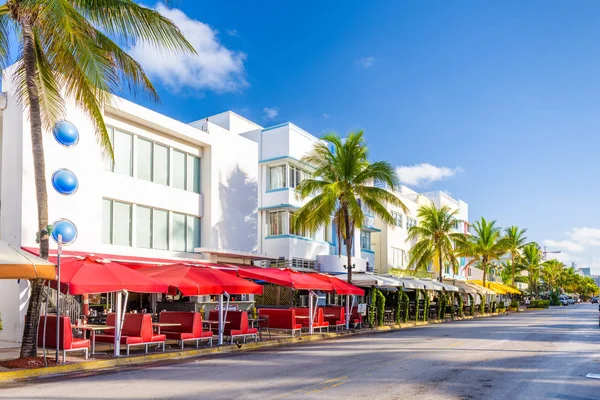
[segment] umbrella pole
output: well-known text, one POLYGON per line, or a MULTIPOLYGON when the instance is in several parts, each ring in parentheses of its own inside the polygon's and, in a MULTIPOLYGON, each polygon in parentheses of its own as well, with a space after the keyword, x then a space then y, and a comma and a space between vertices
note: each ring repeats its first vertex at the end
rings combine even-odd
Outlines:
POLYGON ((117 292, 119 293, 115 293, 116 300, 115 315, 115 325, 114 331, 115 329, 114 344, 114 356, 116 357, 120 356, 120 334, 121 330, 120 328, 121 324, 119 323, 121 319, 121 307, 122 303, 121 292, 117 292))
POLYGON ((57 365, 59 361, 60 345, 60 293, 61 271, 61 267, 62 239, 62 235, 58 234, 57 262, 57 293, 56 314, 57 314, 56 321, 56 352, 55 361, 57 365))
POLYGON ((219 330, 218 333, 218 344, 219 346, 223 345, 223 294, 219 294, 219 301, 218 308, 219 306, 218 321, 219 330))
POLYGON ((350 295, 346 295, 346 330, 349 330, 350 318, 350 295))
POLYGON ((48 305, 50 290, 50 282, 48 279, 48 288, 46 291, 45 307, 44 314, 44 319, 43 340, 43 350, 44 366, 46 367, 48 366, 47 361, 46 337, 47 331, 47 323, 48 309, 48 305))
POLYGON ((311 336, 314 332, 313 324, 314 316, 314 312, 315 308, 313 305, 313 299, 315 295, 314 291, 309 291, 309 333, 311 336))

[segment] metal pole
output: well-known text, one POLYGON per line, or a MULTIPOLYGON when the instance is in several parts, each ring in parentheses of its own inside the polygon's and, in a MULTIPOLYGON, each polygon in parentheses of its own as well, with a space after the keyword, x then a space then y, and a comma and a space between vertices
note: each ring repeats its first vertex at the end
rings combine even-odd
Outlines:
POLYGON ((223 345, 223 294, 222 294, 220 295, 219 296, 219 301, 218 305, 219 309, 218 318, 218 327, 219 325, 218 334, 218 344, 219 346, 223 345))
POLYGON ((119 293, 115 293, 116 300, 115 315, 115 326, 114 331, 115 329, 114 350, 114 356, 116 357, 120 356, 120 334, 121 328, 120 330, 121 311, 122 301, 121 292, 117 292, 119 293))
POLYGON ((346 330, 349 330, 350 318, 350 295, 346 295, 346 330))
POLYGON ((62 242, 62 235, 58 234, 57 264, 57 291, 56 314, 56 352, 55 361, 57 365, 59 361, 60 345, 60 296, 61 270, 60 266, 61 262, 62 242))
POLYGON ((313 327, 313 318, 314 320, 313 311, 313 299, 314 293, 313 291, 309 291, 309 333, 311 336, 314 332, 313 327))

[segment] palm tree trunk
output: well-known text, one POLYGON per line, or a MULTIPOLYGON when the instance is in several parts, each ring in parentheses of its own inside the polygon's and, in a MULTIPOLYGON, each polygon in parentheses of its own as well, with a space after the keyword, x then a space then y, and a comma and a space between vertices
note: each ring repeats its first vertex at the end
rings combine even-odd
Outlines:
POLYGON ((488 265, 487 264, 487 260, 483 260, 483 286, 486 287, 486 281, 488 265))
MULTIPOLYGON (((23 57, 29 105, 29 113, 34 169, 38 218, 38 232, 46 231, 48 224, 48 206, 45 171, 45 166, 39 94, 35 79, 36 71, 36 61, 33 30, 30 21, 25 21, 21 23, 23 42, 23 57)), ((43 280, 38 279, 31 281, 30 296, 25 322, 20 358, 37 356, 37 349, 36 342, 42 294, 43 280)), ((40 258, 48 259, 49 239, 48 234, 40 235, 40 258)))
POLYGON ((443 280, 443 276, 442 267, 443 269, 442 262, 442 255, 440 250, 438 253, 439 271, 439 282, 442 282, 443 280))
POLYGON ((347 259, 348 275, 348 283, 352 283, 352 249, 353 239, 352 230, 350 226, 349 218, 347 210, 344 213, 346 233, 346 240, 345 238, 346 246, 347 259))
POLYGON ((515 259, 514 255, 515 254, 511 255, 511 259, 512 275, 512 286, 515 287, 515 270, 516 268, 515 263, 515 259))

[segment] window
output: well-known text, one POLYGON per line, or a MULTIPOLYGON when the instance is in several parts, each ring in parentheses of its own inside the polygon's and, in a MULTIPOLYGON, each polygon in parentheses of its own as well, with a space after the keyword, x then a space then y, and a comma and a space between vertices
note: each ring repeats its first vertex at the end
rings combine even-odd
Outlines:
POLYGON ((172 213, 172 221, 173 225, 172 230, 172 251, 186 251, 186 240, 185 236, 186 232, 186 215, 177 213, 172 213))
POLYGON ((361 249, 370 250, 371 250, 371 232, 369 231, 361 231, 360 234, 361 249))
POLYGON ((292 258, 291 262, 291 266, 294 268, 304 268, 315 269, 316 264, 317 263, 313 260, 298 258, 292 258))
POLYGON ((112 244, 112 200, 103 199, 103 210, 102 223, 103 221, 102 230, 102 243, 107 244, 112 244))
POLYGON ((152 248, 152 209, 148 207, 138 206, 136 208, 136 246, 142 248, 152 248))
POLYGON ((406 220, 406 225, 407 229, 409 229, 414 226, 417 226, 417 220, 409 217, 407 217, 406 220))
POLYGON ((392 261, 392 266, 395 267, 402 268, 404 267, 405 251, 402 249, 392 247, 391 249, 392 261))
POLYGON ((169 184, 169 148, 155 143, 154 146, 154 154, 153 177, 153 182, 160 184, 167 185, 169 184))
POLYGON ((289 232, 290 234, 314 239, 315 235, 305 230, 297 230, 293 228, 292 220, 294 213, 292 212, 288 212, 289 214, 289 232))
POLYGON ((131 246, 131 234, 132 228, 131 220, 132 208, 131 204, 116 201, 112 201, 112 244, 124 246, 131 246))
MULTIPOLYGON (((114 167, 112 158, 108 155, 104 156, 104 169, 107 171, 112 172, 114 167)), ((107 127, 108 133, 110 140, 112 146, 113 144, 113 154, 114 152, 114 129, 111 127, 107 127)))
POLYGON ((269 213, 269 235, 273 236, 274 235, 280 235, 285 234, 284 224, 287 211, 275 211, 269 213))
POLYGON ((186 238, 186 252, 193 252, 195 248, 201 247, 200 246, 201 231, 200 218, 188 215, 187 217, 186 238))
POLYGON ((287 187, 286 182, 286 165, 279 165, 277 166, 269 167, 269 189, 277 189, 287 187))
POLYGON ((144 139, 138 138, 137 143, 137 152, 136 171, 136 175, 138 179, 144 179, 142 180, 152 181, 153 149, 153 143, 150 141, 144 139))
POLYGON ((133 176, 132 171, 132 158, 133 140, 133 136, 119 131, 114 131, 114 136, 113 149, 115 161, 114 163, 113 172, 128 176, 133 176))
POLYGON ((186 154, 176 150, 173 151, 172 169, 173 173, 172 178, 172 186, 175 188, 185 190, 186 186, 186 175, 187 171, 186 166, 186 160, 187 156, 186 154))
POLYGON ((168 212, 163 210, 154 209, 152 219, 152 228, 153 248, 161 250, 168 250, 169 238, 168 225, 168 212))
POLYGON ((186 185, 186 189, 195 193, 200 193, 200 158, 187 154, 187 173, 186 178, 187 182, 186 185))
POLYGON ((402 228, 403 225, 402 220, 402 214, 392 211, 391 214, 394 219, 394 225, 398 227, 402 228))
POLYGON ((289 187, 294 188, 296 188, 298 184, 300 184, 306 177, 307 173, 304 171, 295 166, 291 165, 289 165, 289 187))

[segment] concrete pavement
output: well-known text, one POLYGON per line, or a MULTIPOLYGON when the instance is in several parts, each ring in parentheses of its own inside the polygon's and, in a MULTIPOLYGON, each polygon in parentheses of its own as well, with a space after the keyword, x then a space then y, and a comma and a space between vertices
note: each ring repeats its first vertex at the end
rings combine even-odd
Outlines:
POLYGON ((393 332, 361 336, 268 350, 202 358, 189 362, 72 379, 57 378, 53 381, 0 388, 0 398, 23 399, 251 399, 339 399, 346 398, 407 399, 600 399, 600 380, 586 379, 586 373, 600 373, 600 334, 597 305, 583 304, 567 307, 436 325, 393 332))

